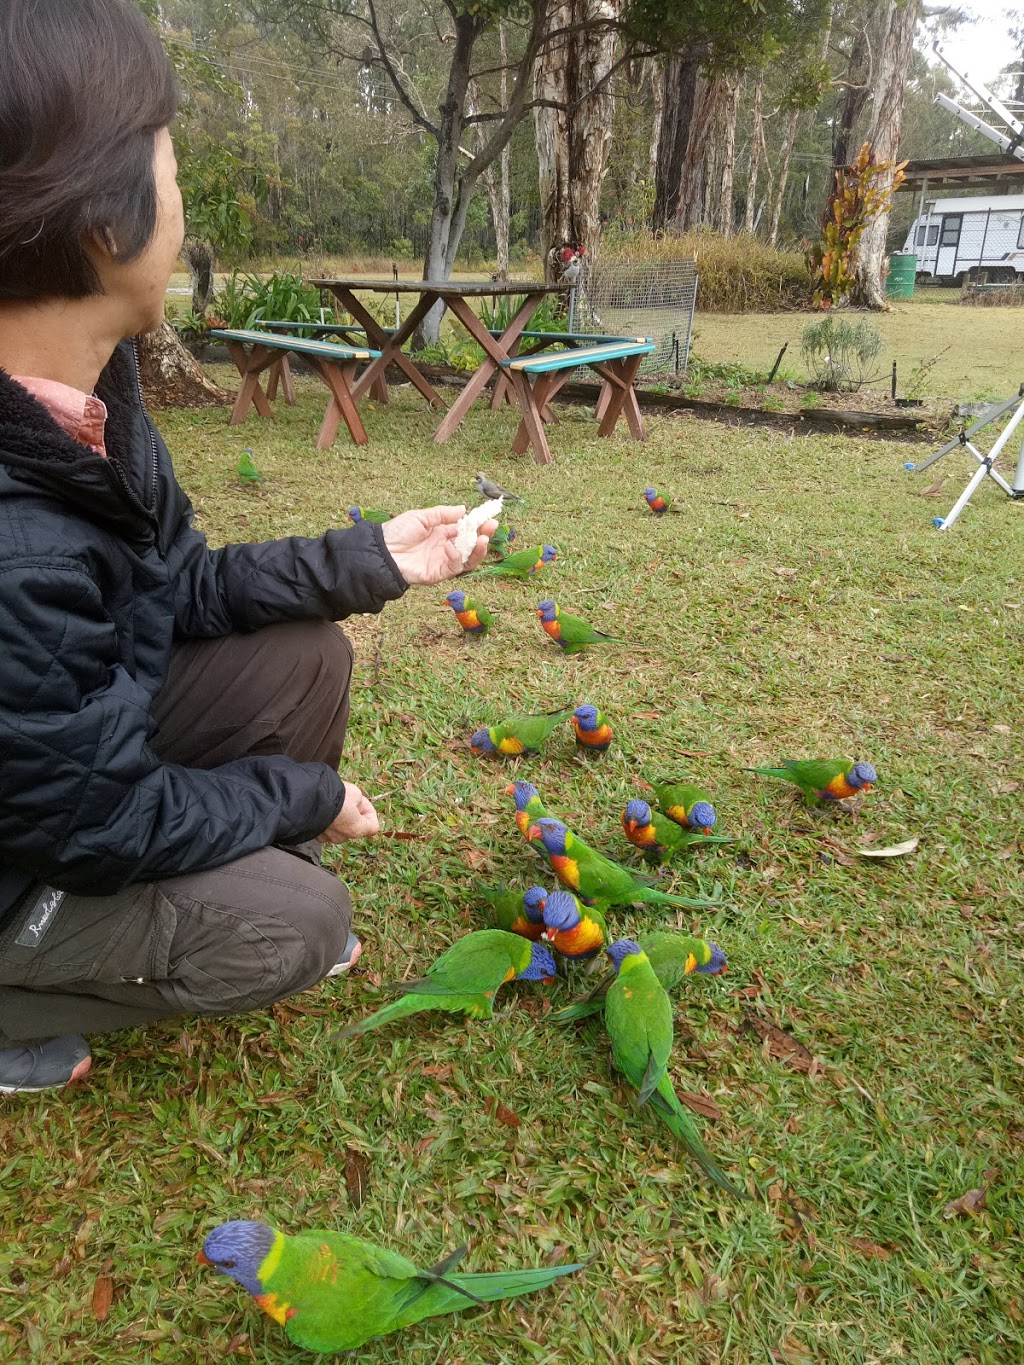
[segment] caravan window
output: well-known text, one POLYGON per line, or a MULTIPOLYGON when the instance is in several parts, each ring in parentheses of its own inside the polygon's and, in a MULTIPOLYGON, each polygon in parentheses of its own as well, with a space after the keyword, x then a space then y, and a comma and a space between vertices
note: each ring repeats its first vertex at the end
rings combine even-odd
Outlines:
POLYGON ((1022 217, 1017 242, 1017 249, 1024 249, 1024 217, 1022 217))
POLYGON ((942 223, 941 247, 955 247, 959 245, 962 221, 962 214, 944 215, 942 223))
POLYGON ((916 235, 916 245, 919 247, 924 245, 933 246, 937 243, 938 238, 939 228, 937 224, 927 226, 923 225, 917 228, 916 235))

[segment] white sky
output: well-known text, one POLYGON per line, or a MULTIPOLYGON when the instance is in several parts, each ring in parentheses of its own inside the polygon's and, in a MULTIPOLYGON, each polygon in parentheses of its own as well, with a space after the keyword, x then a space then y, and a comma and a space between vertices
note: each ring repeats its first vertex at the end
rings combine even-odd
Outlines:
POLYGON ((963 26, 942 41, 945 52, 958 68, 974 76, 991 89, 996 83, 1003 66, 1015 63, 1015 52, 1009 36, 1010 20, 1007 13, 1011 8, 1024 9, 1024 0, 1013 6, 1007 4, 1005 0, 962 0, 960 7, 974 17, 975 22, 963 26))

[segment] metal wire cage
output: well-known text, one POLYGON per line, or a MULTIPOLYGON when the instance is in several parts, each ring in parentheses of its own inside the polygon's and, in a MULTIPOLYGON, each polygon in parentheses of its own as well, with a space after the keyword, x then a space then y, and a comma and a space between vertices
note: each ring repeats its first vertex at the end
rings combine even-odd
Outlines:
POLYGON ((640 262, 595 261, 586 261, 573 297, 569 331, 608 335, 648 336, 654 340, 657 349, 643 361, 641 373, 686 372, 689 358, 698 283, 695 260, 640 262))

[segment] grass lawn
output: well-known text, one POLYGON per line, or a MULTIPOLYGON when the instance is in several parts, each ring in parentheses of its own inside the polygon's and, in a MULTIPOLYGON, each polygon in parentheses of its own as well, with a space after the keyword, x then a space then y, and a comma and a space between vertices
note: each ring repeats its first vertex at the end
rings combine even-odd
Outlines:
MULTIPOLYGON (((970 307, 959 305, 960 291, 952 288, 918 287, 912 300, 895 302, 891 313, 850 315, 855 320, 867 316, 878 328, 887 347, 877 362, 882 378, 872 387, 888 394, 892 361, 897 362, 899 391, 904 394, 915 370, 937 357, 923 378, 921 394, 963 400, 1009 397, 1024 380, 1020 343, 1024 322, 1024 312, 1018 307, 970 307)), ((694 351, 706 361, 738 363, 763 373, 769 372, 783 343, 790 343, 781 368, 803 382, 808 376, 799 351, 801 334, 815 314, 802 312, 728 314, 698 313, 695 322, 694 351)))
MULTIPOLYGON (((523 543, 554 541, 562 554, 541 585, 481 581, 478 592, 498 618, 488 641, 464 644, 439 590, 415 590, 381 617, 349 622, 359 658, 345 771, 377 799, 385 827, 414 837, 347 849, 338 862, 355 900, 365 968, 268 1012, 225 1021, 187 1020, 94 1040, 94 1071, 70 1092, 8 1100, 0 1111, 0 1359, 94 1365, 307 1360, 234 1284, 194 1263, 201 1237, 220 1220, 258 1216, 291 1231, 330 1225, 391 1245, 425 1265, 466 1241, 473 1270, 592 1256, 587 1271, 532 1299, 426 1323, 360 1351, 364 1365, 721 1364, 999 1365, 1024 1359, 1024 1295, 1021 1291, 1024 1038, 1021 860, 1024 511, 985 486, 951 534, 932 530, 970 471, 952 456, 942 498, 921 498, 899 445, 705 425, 689 416, 650 418, 650 442, 600 441, 587 414, 563 408, 550 469, 508 456, 514 419, 480 408, 447 446, 430 443, 437 418, 400 389, 390 410, 367 406, 368 448, 313 449, 325 391, 300 379, 298 408, 230 430, 223 411, 159 417, 210 542, 317 533, 355 502, 391 509, 472 498, 472 473, 482 467, 529 498, 510 518, 523 543), (505 878, 524 887, 537 877, 503 790, 511 775, 534 780, 550 806, 613 856, 627 857, 618 818, 641 773, 700 776, 737 844, 700 858, 700 884, 722 889, 721 910, 671 919, 719 941, 730 957, 727 976, 690 979, 678 997, 674 1075, 677 1088, 705 1098, 700 1126, 713 1153, 754 1198, 740 1205, 715 1189, 612 1074, 599 1021, 563 1031, 544 1019, 567 987, 507 989, 499 1019, 471 1026, 433 1015, 333 1046, 329 1034, 375 1006, 374 984, 422 970, 457 936, 482 922, 473 886, 505 878), (543 759, 492 767, 467 751, 470 731, 510 710, 597 701, 614 721, 618 741, 606 758, 583 762, 557 733, 543 759), (873 760, 881 782, 857 813, 813 811, 741 767, 782 757, 846 755, 873 760), (531 609, 547 594, 628 643, 568 660, 544 637, 531 609), (785 1039, 761 1039, 747 1021, 752 1010, 783 1028, 817 1060, 785 1061, 785 1039), (684 514, 657 520, 639 507, 645 483, 666 491, 684 514), (869 863, 849 851, 920 837, 912 856, 869 863), (264 485, 240 486, 234 464, 251 445, 264 485), (984 1187, 984 1207, 966 1217, 946 1205, 984 1187), (114 1305, 97 1320, 92 1294, 111 1277, 114 1305)), ((659 915, 618 912, 621 933, 663 923, 659 915)), ((1000 310, 961 311, 950 323, 1001 324, 1000 310)), ((736 319, 751 337, 785 319, 736 319)), ((665 883, 686 890, 695 879, 681 870, 665 883)))

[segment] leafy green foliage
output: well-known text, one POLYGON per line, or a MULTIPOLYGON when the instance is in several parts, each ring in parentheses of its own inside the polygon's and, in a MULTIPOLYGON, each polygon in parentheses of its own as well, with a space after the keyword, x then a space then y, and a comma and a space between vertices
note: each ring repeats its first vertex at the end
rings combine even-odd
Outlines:
POLYGON ((813 301, 818 308, 827 308, 848 296, 855 284, 854 267, 857 246, 869 222, 879 215, 889 211, 894 194, 902 182, 905 162, 898 165, 880 161, 869 143, 865 141, 852 168, 836 170, 833 190, 822 218, 822 237, 807 253, 809 267, 814 278, 813 301), (892 171, 891 186, 879 184, 880 177, 892 171))
MULTIPOLYGON (((264 320, 310 322, 322 319, 320 291, 305 284, 300 276, 287 272, 276 273, 265 279, 253 274, 241 274, 235 271, 214 295, 210 305, 210 312, 222 320, 222 325, 232 328, 255 328, 264 320)), ((323 309, 323 319, 330 321, 336 316, 331 308, 323 309)))
POLYGON ((802 354, 813 376, 814 385, 821 390, 834 392, 858 389, 870 376, 871 363, 884 351, 884 343, 876 326, 866 318, 855 321, 830 313, 805 327, 801 340, 802 354))

